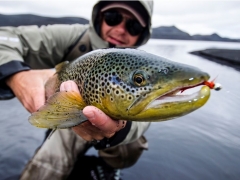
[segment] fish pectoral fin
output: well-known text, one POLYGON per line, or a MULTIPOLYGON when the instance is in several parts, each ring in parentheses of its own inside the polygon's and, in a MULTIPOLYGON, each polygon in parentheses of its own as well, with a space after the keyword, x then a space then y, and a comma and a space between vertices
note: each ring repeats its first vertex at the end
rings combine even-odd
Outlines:
POLYGON ((32 113, 32 114, 29 118, 29 122, 36 127, 53 129, 62 128, 69 128, 75 126, 84 122, 88 119, 83 115, 82 110, 86 105, 86 104, 83 100, 83 99, 79 93, 72 91, 66 91, 64 92, 58 92, 51 96, 43 106, 36 112, 32 113))
POLYGON ((62 62, 58 64, 55 66, 56 72, 59 72, 69 64, 69 61, 66 61, 62 62))

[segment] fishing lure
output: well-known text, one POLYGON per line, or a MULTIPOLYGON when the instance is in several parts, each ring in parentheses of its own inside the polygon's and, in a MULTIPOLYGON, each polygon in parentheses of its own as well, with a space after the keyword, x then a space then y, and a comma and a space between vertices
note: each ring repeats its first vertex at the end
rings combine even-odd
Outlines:
POLYGON ((214 89, 214 90, 218 91, 222 89, 222 87, 220 83, 216 83, 214 82, 216 78, 215 78, 211 81, 205 81, 197 85, 183 88, 179 91, 182 93, 186 90, 197 86, 204 85, 208 86, 210 89, 214 89))
POLYGON ((207 85, 210 89, 214 89, 214 90, 218 91, 222 89, 222 87, 220 83, 215 83, 212 81, 208 82, 210 81, 206 81, 205 80, 204 85, 207 85))
POLYGON ((203 84, 204 85, 208 86, 210 89, 214 89, 214 90, 218 91, 222 89, 222 87, 220 83, 216 83, 214 82, 216 78, 215 78, 211 81, 204 81, 203 84))

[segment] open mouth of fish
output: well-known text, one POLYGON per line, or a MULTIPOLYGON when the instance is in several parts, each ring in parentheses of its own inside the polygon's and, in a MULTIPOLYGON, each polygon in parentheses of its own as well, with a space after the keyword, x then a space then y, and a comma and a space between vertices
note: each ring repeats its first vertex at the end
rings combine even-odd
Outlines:
POLYGON ((169 103, 182 103, 187 102, 192 103, 204 98, 210 94, 210 89, 207 85, 206 87, 202 82, 196 85, 180 87, 174 89, 154 99, 146 108, 147 109, 161 106, 162 105, 169 103), (200 87, 202 85, 203 85, 205 86, 200 87), (183 92, 184 90, 184 94, 183 92), (185 91, 186 90, 188 91, 185 91))

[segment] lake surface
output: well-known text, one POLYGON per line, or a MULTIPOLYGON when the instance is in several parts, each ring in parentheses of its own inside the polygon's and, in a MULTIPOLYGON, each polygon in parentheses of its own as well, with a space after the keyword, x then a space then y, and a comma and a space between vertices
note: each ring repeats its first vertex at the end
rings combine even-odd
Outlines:
MULTIPOLYGON (((141 47, 141 49, 154 54, 165 57, 174 61, 196 66, 209 73, 212 79, 217 77, 216 81, 222 84, 223 89, 219 92, 213 91, 209 101, 201 108, 188 115, 169 121, 152 123, 145 135, 149 143, 149 150, 145 151, 137 163, 133 167, 121 170, 122 178, 131 180, 138 179, 190 180, 194 179, 199 180, 205 179, 212 180, 240 180, 240 72, 230 67, 225 66, 188 53, 188 52, 210 48, 240 49, 240 43, 225 43, 215 42, 193 41, 159 40, 150 40, 148 44, 141 47)), ((36 128, 30 125, 27 120, 29 114, 16 99, 5 101, 0 101, 0 179, 17 179, 24 166, 34 153, 35 149, 41 144, 44 137, 45 130, 36 128)), ((91 149, 87 154, 96 154, 95 149, 91 149)))

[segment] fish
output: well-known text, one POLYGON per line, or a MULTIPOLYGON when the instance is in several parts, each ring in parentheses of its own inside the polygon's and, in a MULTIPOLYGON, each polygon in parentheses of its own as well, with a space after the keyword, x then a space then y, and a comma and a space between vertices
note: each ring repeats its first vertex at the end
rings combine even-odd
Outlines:
POLYGON ((108 49, 100 49, 92 51, 78 58, 71 62, 64 62, 56 66, 56 73, 47 82, 45 86, 47 101, 39 110, 31 114, 28 121, 34 126, 42 128, 54 129, 69 128, 81 124, 87 120, 82 111, 85 106, 91 105, 97 107, 113 119, 118 120, 122 119, 130 121, 151 122, 160 122, 180 117, 188 114, 202 107, 208 100, 210 96, 210 87, 205 85, 210 77, 209 74, 193 66, 172 61, 160 56, 155 55, 142 50, 127 48, 112 48, 108 49), (69 91, 60 91, 60 84, 69 80, 73 80, 78 86, 80 93, 69 91), (200 90, 191 94, 182 94, 180 92, 200 86, 200 90))

